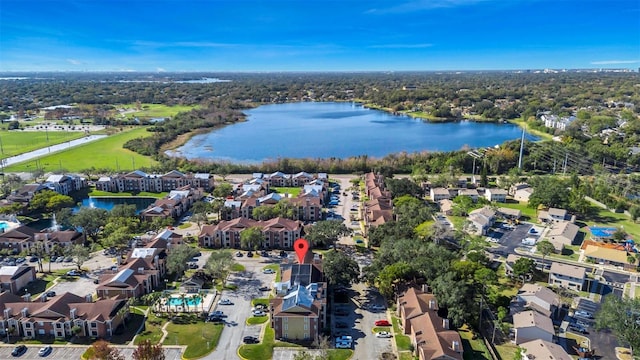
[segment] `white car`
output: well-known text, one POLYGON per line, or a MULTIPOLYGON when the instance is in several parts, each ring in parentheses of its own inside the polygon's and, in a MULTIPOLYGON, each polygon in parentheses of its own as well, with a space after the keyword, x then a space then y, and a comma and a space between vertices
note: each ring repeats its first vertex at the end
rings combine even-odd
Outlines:
POLYGON ((386 331, 376 332, 376 337, 381 338, 390 338, 392 337, 391 333, 390 333, 386 331))
POLYGON ((268 268, 263 270, 263 274, 275 274, 275 271, 272 269, 268 268))
POLYGON ((593 315, 590 313, 586 311, 582 310, 577 310, 574 312, 574 316, 576 316, 591 319, 593 318, 593 315))
POLYGON ((221 305, 233 305, 233 303, 228 299, 222 299, 218 301, 218 304, 221 305))
POLYGON ((262 316, 266 316, 266 313, 260 310, 256 310, 252 311, 253 316, 259 317, 262 316))

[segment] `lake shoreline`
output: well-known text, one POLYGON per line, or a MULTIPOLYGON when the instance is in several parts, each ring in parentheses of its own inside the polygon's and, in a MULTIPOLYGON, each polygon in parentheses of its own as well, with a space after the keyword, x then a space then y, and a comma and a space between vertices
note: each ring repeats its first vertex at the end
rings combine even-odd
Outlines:
POLYGON ((347 158, 364 154, 373 158, 381 158, 392 153, 445 152, 468 148, 492 147, 509 140, 519 139, 521 131, 517 125, 507 122, 483 121, 460 119, 444 122, 431 122, 399 113, 395 115, 388 112, 369 108, 358 101, 327 102, 287 102, 265 105, 244 110, 245 118, 240 121, 190 132, 163 149, 166 156, 199 162, 221 162, 245 164, 257 164, 276 159, 287 158, 347 158), (302 142, 281 141, 277 139, 306 139, 302 142))

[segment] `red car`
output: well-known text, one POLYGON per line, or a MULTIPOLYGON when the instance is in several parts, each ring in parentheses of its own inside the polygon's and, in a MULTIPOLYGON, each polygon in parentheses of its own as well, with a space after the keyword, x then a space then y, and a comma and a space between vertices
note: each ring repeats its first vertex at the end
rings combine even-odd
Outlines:
POLYGON ((390 326, 392 325, 388 322, 390 321, 384 320, 379 320, 375 321, 375 326, 390 326))

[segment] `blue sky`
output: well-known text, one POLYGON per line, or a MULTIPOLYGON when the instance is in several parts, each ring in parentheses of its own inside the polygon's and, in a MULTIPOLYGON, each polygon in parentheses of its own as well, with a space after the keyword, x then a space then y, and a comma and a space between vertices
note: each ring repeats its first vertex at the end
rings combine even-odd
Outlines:
POLYGON ((640 0, 287 0, 260 1, 256 0, 165 1, 107 0, 44 1, 2 0, 0 4, 0 71, 368 71, 522 69, 563 68, 639 68, 640 64, 640 0))

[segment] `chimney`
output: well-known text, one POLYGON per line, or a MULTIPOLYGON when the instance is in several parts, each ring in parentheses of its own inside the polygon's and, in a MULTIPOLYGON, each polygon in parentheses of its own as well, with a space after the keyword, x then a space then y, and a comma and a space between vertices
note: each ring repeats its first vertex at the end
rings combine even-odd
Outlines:
POLYGON ((31 300, 31 294, 27 293, 26 294, 22 296, 24 302, 30 302, 31 300))
POLYGON ((10 314, 12 310, 12 308, 8 307, 4 310, 4 319, 8 319, 10 318, 10 314))
POLYGON ((432 300, 429 300, 429 309, 434 310, 436 309, 436 301, 434 299, 430 299, 432 300))
POLYGON ((442 324, 443 328, 445 329, 449 329, 449 320, 447 319, 443 319, 442 324))
POLYGON ((139 267, 138 269, 138 273, 140 274, 144 274, 144 269, 143 267, 139 267))
POLYGON ((72 308, 71 310, 70 308, 70 316, 71 320, 74 320, 76 318, 76 314, 77 310, 76 308, 72 308))
POLYGON ((92 294, 89 294, 85 295, 85 302, 90 303, 94 302, 93 301, 93 297, 92 294))
POLYGON ((28 317, 28 308, 26 307, 21 310, 22 317, 24 317, 24 318, 28 317))
POLYGON ((452 347, 453 351, 458 352, 460 352, 460 345, 458 341, 453 341, 452 343, 452 347))

